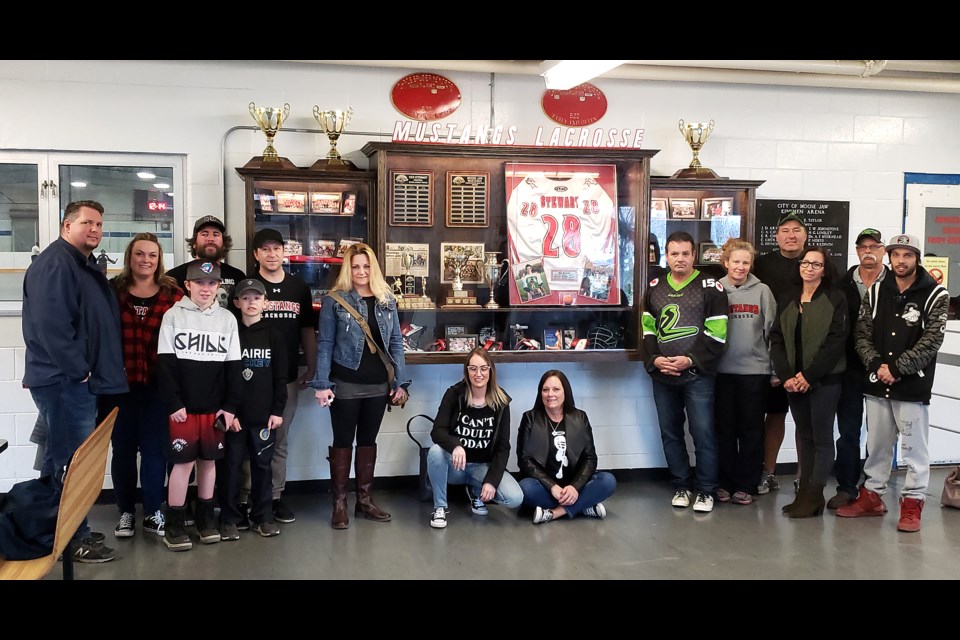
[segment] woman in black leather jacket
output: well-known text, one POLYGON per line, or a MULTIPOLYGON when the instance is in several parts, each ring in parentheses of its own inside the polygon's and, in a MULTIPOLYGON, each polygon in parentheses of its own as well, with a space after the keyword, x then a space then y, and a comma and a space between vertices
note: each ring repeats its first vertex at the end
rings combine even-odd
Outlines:
POLYGON ((523 505, 535 507, 533 524, 545 523, 565 515, 571 518, 579 514, 602 519, 606 516, 606 510, 602 502, 612 495, 616 487, 616 479, 608 472, 597 472, 597 459, 590 422, 585 412, 576 408, 570 383, 564 373, 558 370, 550 370, 543 374, 538 387, 539 391, 533 408, 522 415, 517 444, 519 469, 523 478, 519 483, 524 495, 523 505))

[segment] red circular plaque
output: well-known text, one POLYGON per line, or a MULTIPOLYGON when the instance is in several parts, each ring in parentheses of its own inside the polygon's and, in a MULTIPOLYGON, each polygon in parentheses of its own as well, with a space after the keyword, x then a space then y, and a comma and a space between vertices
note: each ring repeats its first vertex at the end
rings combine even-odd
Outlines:
POLYGON ((405 76, 396 82, 391 92, 391 99, 394 106, 399 112, 412 119, 426 121, 444 118, 454 113, 461 103, 461 93, 457 86, 449 79, 440 75, 431 73, 416 73, 405 76))
POLYGON ((546 90, 541 101, 543 111, 551 120, 561 125, 572 127, 581 127, 593 124, 600 120, 605 114, 607 109, 607 99, 601 90, 589 83, 584 83, 567 90, 546 90))

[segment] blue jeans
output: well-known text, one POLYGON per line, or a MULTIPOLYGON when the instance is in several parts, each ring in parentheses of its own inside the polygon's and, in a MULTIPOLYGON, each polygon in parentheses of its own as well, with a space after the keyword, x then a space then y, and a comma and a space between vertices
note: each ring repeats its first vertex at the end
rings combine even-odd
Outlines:
MULTIPOLYGON (((610 472, 601 471, 594 474, 579 493, 578 500, 574 504, 564 507, 567 517, 572 518, 584 510, 608 499, 614 492, 616 488, 616 479, 610 472)), ((538 479, 530 477, 520 480, 520 487, 523 493, 523 502, 525 506, 553 509, 560 506, 558 502, 538 479)))
POLYGON ((116 406, 119 411, 112 437, 113 452, 111 466, 111 471, 116 499, 120 512, 135 513, 136 493, 138 475, 137 460, 139 451, 139 479, 142 490, 143 511, 145 516, 151 515, 161 508, 162 503, 166 496, 165 487, 167 459, 166 454, 169 444, 168 414, 157 390, 140 384, 132 385, 129 393, 104 397, 101 406, 104 414, 116 406))
MULTIPOLYGON (((453 470, 451 454, 435 443, 428 452, 427 469, 433 490, 434 509, 441 507, 447 508, 447 484, 462 485, 466 484, 470 486, 475 496, 479 497, 489 465, 485 463, 467 463, 463 471, 453 470)), ((517 509, 523 501, 524 495, 518 483, 509 472, 505 471, 497 488, 493 502, 517 509)))
POLYGON ((849 367, 843 374, 840 397, 837 407, 837 421, 839 436, 836 442, 836 460, 834 469, 838 485, 838 491, 844 491, 851 495, 857 496, 863 467, 860 451, 860 443, 864 414, 864 396, 863 392, 865 371, 849 367))
POLYGON ((684 422, 689 420, 689 430, 694 443, 696 458, 696 491, 714 495, 718 482, 719 464, 714 425, 714 377, 699 375, 685 384, 667 384, 652 378, 653 395, 657 409, 662 443, 667 464, 675 489, 692 489, 690 461, 685 440, 684 422))
MULTIPOLYGON (((79 447, 96 427, 97 403, 97 396, 91 393, 86 382, 78 383, 64 381, 56 384, 30 388, 31 394, 40 414, 48 424, 47 447, 41 469, 41 475, 52 475, 58 484, 62 484, 66 467, 79 447)), ((89 535, 90 531, 86 518, 78 530, 76 538, 81 540, 89 535)))

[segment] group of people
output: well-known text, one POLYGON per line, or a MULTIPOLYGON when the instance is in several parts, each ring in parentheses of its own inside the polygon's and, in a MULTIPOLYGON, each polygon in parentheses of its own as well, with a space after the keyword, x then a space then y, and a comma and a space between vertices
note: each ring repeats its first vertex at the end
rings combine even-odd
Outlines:
POLYGON ((878 229, 864 228, 855 239, 859 263, 840 276, 825 248, 808 245, 804 221, 792 212, 777 221, 777 249, 758 258, 754 247, 742 238, 725 242, 722 261, 727 275, 718 280, 695 269, 695 241, 687 232, 674 232, 666 241, 668 271, 652 279, 644 297, 642 325, 646 368, 651 376, 664 452, 674 487, 671 505, 710 513, 716 500, 749 506, 757 496, 779 488, 774 471, 788 410, 795 423, 799 472, 795 500, 782 508, 790 518, 815 517, 832 508, 841 517, 880 516, 887 510, 882 498, 887 491, 897 437, 902 439, 903 461, 908 470, 901 493, 899 531, 918 532, 929 477, 928 412, 938 351, 943 341, 950 294, 922 268, 919 241, 913 236, 901 233, 885 245, 878 229), (688 422, 697 460, 692 472, 685 437, 684 422, 688 422), (861 462, 860 443, 865 404, 867 421, 866 464, 861 462), (832 473, 837 474, 837 493, 827 501, 823 492, 832 473), (835 420, 840 433, 834 449, 835 420), (882 263, 886 252, 890 268, 882 263))

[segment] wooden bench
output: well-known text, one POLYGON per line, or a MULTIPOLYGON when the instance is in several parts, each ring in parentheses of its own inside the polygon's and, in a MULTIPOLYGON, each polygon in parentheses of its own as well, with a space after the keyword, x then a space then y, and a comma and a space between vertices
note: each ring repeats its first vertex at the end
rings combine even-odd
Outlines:
POLYGON ((112 433, 118 412, 116 407, 95 429, 76 451, 67 469, 60 500, 52 554, 35 559, 18 561, 0 559, 0 579, 36 580, 45 577, 57 562, 58 557, 63 556, 63 580, 73 580, 73 538, 102 491, 105 475, 107 457, 112 433))

